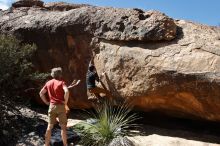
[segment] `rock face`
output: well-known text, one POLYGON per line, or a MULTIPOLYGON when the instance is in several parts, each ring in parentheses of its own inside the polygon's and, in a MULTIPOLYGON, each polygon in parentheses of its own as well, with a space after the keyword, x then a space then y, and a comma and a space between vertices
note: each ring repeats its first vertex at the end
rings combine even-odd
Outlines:
POLYGON ((71 90, 71 95, 70 104, 72 108, 87 108, 92 106, 87 99, 86 91, 85 78, 86 71, 93 52, 98 73, 106 70, 106 76, 102 79, 106 86, 112 93, 116 100, 126 99, 132 102, 135 108, 147 111, 154 110, 164 112, 175 116, 194 117, 217 121, 220 121, 220 86, 219 82, 220 76, 220 71, 219 67, 220 63, 220 29, 184 21, 175 21, 164 14, 157 11, 149 11, 145 12, 138 9, 122 9, 85 6, 68 10, 52 11, 45 6, 40 8, 34 7, 21 7, 8 11, 2 11, 0 14, 0 29, 1 33, 13 34, 28 43, 35 43, 38 48, 36 55, 33 59, 36 68, 41 71, 50 71, 51 67, 60 66, 63 68, 65 78, 69 84, 73 78, 81 79, 82 83, 77 87, 71 90))
POLYGON ((43 7, 43 2, 39 0, 21 0, 14 2, 12 5, 12 7, 16 8, 23 7, 30 7, 34 6, 43 7))
POLYGON ((93 16, 90 22, 93 26, 91 26, 97 29, 94 33, 95 37, 102 38, 108 40, 133 41, 131 40, 146 41, 171 40, 175 38, 176 34, 176 26, 173 20, 162 13, 161 13, 157 11, 150 11, 144 12, 138 9, 132 9, 134 10, 126 9, 101 8, 100 7, 93 16), (95 23, 98 22, 100 23, 95 23))
POLYGON ((67 11, 73 9, 79 8, 82 7, 88 6, 90 5, 82 4, 72 4, 64 2, 50 2, 52 3, 48 3, 43 6, 49 10, 56 11, 67 11))

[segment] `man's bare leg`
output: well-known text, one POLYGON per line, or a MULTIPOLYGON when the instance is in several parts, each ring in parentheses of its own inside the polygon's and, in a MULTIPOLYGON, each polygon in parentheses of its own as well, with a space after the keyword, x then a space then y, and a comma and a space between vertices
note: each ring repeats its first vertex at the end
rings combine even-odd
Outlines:
POLYGON ((53 126, 53 124, 48 124, 48 125, 45 136, 45 146, 49 146, 50 144, 51 133, 53 126))
POLYGON ((66 128, 67 130, 66 125, 63 124, 59 126, 61 126, 61 134, 63 142, 63 146, 67 146, 67 132, 66 128))
POLYGON ((113 98, 110 92, 109 91, 99 87, 94 87, 96 88, 89 89, 89 92, 95 94, 98 99, 100 97, 100 93, 104 93, 111 101, 113 98))

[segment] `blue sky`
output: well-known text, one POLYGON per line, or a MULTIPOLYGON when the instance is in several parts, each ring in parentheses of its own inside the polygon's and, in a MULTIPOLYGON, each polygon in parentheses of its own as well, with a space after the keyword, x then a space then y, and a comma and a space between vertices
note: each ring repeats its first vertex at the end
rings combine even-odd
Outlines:
MULTIPOLYGON (((149 10, 154 9, 163 12, 169 16, 176 19, 183 19, 210 25, 220 25, 220 0, 44 0, 44 2, 65 1, 65 2, 74 3, 85 3, 94 5, 99 6, 107 6, 125 8, 140 8, 145 10, 149 10)), ((0 8, 6 9, 10 5, 13 0, 0 0, 0 8)))

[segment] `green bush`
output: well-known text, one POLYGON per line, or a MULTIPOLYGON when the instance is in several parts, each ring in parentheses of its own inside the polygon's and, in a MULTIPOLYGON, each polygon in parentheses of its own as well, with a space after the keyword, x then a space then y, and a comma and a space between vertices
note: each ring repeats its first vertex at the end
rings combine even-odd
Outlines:
POLYGON ((14 96, 19 92, 27 86, 27 82, 31 80, 33 76, 33 66, 31 62, 30 61, 32 56, 36 49, 36 46, 27 44, 21 45, 21 42, 14 37, 10 36, 2 35, 0 35, 0 76, 1 96, 9 96, 13 95, 14 96))
POLYGON ((110 104, 108 102, 104 102, 102 106, 95 108, 95 112, 89 113, 90 117, 97 120, 97 122, 93 124, 88 123, 85 122, 77 124, 72 128, 81 134, 81 139, 80 143, 87 146, 108 146, 114 139, 126 136, 130 134, 130 128, 138 126, 134 123, 138 118, 137 114, 131 113, 131 107, 126 104, 121 105, 123 106, 114 107, 110 104))
MULTIPOLYGON (((1 86, 0 95, 0 126, 1 124, 0 131, 0 145, 2 141, 7 141, 6 139, 2 140, 5 134, 11 133, 13 130, 10 128, 13 121, 13 116, 18 115, 20 114, 17 108, 16 109, 17 101, 15 105, 15 102, 24 90, 31 87, 36 79, 40 79, 43 80, 46 76, 46 74, 41 74, 34 72, 33 66, 30 60, 34 53, 36 49, 36 47, 33 43, 33 45, 27 44, 23 44, 13 36, 0 35, 0 88, 1 86)), ((7 134, 6 137, 8 137, 7 134)))

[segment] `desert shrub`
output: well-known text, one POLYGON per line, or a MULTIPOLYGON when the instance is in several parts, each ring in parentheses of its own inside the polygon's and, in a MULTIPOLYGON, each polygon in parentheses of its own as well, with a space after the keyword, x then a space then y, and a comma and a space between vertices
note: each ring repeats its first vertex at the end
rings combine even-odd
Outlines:
POLYGON ((133 109, 127 104, 123 104, 122 106, 114 107, 110 104, 108 102, 104 102, 101 106, 95 108, 95 112, 89 112, 90 118, 95 122, 91 123, 87 122, 82 122, 78 124, 77 124, 72 128, 81 134, 81 139, 80 143, 87 146, 105 146, 118 144, 118 146, 123 146, 119 143, 122 142, 128 142, 124 145, 131 146, 132 146, 132 142, 125 138, 123 137, 130 134, 130 128, 133 128, 137 126, 137 125, 133 123, 138 119, 139 119, 137 115, 135 113, 131 113, 131 109, 133 109))
MULTIPOLYGON (((29 88, 33 85, 34 87, 34 80, 38 79, 43 80, 48 74, 41 74, 34 71, 33 66, 30 60, 36 50, 36 46, 28 44, 23 44, 13 36, 0 35, 0 88, 1 86, 0 93, 0 138, 0 145, 4 145, 10 138, 10 134, 12 134, 16 128, 14 122, 16 122, 18 115, 22 116, 19 111, 16 107, 17 103, 16 101, 21 98, 21 94, 25 89, 29 88)), ((17 135, 15 133, 13 137, 14 139, 17 135)))

